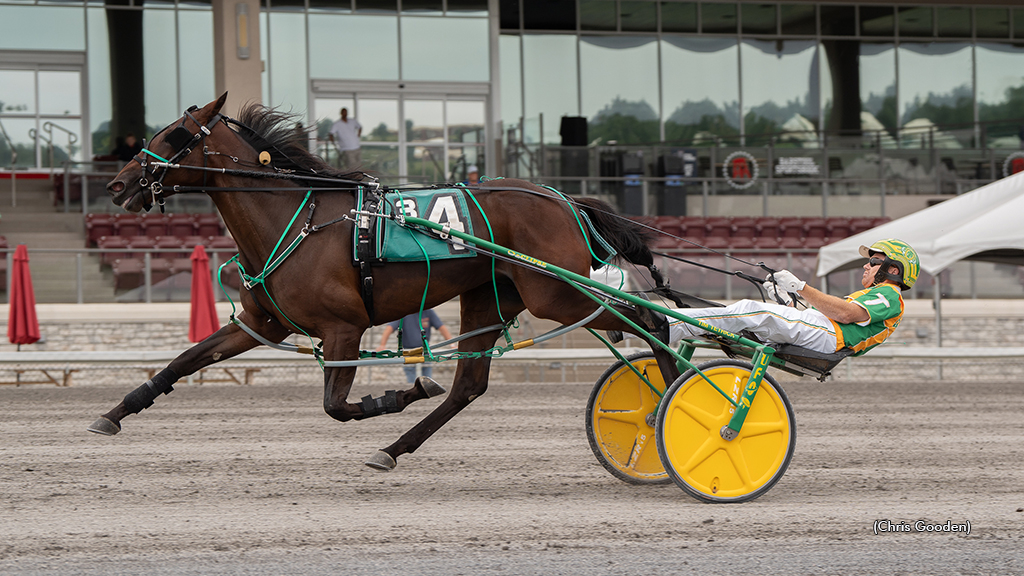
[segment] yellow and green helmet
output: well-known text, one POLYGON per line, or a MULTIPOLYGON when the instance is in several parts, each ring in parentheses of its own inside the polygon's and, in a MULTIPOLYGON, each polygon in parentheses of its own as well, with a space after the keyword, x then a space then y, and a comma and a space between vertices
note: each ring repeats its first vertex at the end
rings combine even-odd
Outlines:
POLYGON ((916 283, 920 270, 920 260, 915 250, 909 244, 897 239, 887 239, 876 242, 870 246, 861 246, 859 250, 860 255, 868 259, 874 254, 883 254, 888 262, 881 266, 876 276, 876 283, 886 280, 894 281, 904 290, 908 290, 916 283), (900 271, 899 275, 889 274, 888 269, 890 265, 896 266, 900 271))

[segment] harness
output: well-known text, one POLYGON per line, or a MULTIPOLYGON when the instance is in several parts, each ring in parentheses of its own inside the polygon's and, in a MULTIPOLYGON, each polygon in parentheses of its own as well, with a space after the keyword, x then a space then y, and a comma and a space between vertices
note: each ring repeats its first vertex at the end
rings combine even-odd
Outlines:
MULTIPOLYGON (((200 124, 192 114, 199 107, 193 106, 184 112, 181 123, 165 136, 164 140, 178 150, 171 158, 165 160, 147 149, 144 141, 142 150, 132 158, 143 168, 143 174, 139 181, 140 187, 145 190, 148 186, 151 195, 150 200, 144 201, 144 209, 148 212, 155 203, 163 214, 165 210, 165 202, 163 196, 163 181, 168 172, 169 166, 190 155, 195 145, 205 141, 206 136, 210 135, 212 128, 226 117, 219 113, 214 115, 206 125, 200 124), (158 176, 155 170, 150 169, 147 154, 162 161, 164 165, 158 176), (185 126, 185 119, 189 119, 199 127, 199 131, 194 134, 185 126), (147 175, 153 178, 152 183, 147 179, 147 175)), ((206 167, 206 155, 204 155, 204 167, 206 167)))

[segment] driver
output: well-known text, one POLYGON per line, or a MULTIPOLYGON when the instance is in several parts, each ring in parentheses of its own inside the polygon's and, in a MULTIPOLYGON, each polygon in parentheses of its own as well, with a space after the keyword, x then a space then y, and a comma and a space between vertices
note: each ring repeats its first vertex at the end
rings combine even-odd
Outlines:
MULTIPOLYGON (((898 326, 904 311, 904 303, 900 292, 911 288, 918 278, 920 267, 918 255, 908 244, 896 239, 887 239, 859 249, 861 256, 868 258, 861 281, 864 289, 841 298, 823 293, 797 278, 791 271, 783 270, 768 276, 764 286, 772 300, 778 295, 787 305, 741 300, 727 307, 679 309, 682 314, 733 333, 748 331, 766 343, 791 344, 823 353, 834 353, 843 348, 850 348, 855 355, 861 355, 885 341, 898 326), (793 305, 789 292, 802 296, 813 308, 798 310, 793 305)), ((675 342, 683 338, 701 336, 708 332, 683 321, 673 320, 669 327, 669 341, 675 342)))

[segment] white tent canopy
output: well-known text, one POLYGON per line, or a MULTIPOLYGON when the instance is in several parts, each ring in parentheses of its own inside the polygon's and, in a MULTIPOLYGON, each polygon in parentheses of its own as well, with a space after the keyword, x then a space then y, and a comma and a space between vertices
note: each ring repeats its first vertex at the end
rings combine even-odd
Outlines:
POLYGON ((882 239, 897 238, 908 243, 918 252, 923 270, 934 275, 963 259, 1019 265, 1024 264, 1024 173, 1019 173, 917 212, 823 247, 819 252, 817 274, 820 278, 834 271, 851 269, 863 265, 864 259, 858 254, 858 248, 882 239))

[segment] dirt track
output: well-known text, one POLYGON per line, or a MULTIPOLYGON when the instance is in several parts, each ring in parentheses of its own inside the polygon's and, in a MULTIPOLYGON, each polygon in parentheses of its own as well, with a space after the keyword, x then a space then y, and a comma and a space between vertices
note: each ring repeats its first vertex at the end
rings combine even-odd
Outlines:
POLYGON ((0 573, 27 574, 195 573, 308 574, 331 572, 353 574, 569 574, 698 573, 703 574, 1024 573, 1024 421, 1024 382, 970 383, 904 382, 825 384, 803 379, 783 384, 795 406, 798 426, 797 452, 786 475, 770 493, 755 502, 737 505, 701 505, 673 485, 638 487, 615 481, 593 458, 585 438, 583 416, 589 384, 498 384, 390 474, 372 471, 361 464, 374 450, 391 442, 440 401, 426 400, 401 413, 358 423, 337 424, 321 411, 322 388, 317 384, 181 386, 142 414, 125 419, 123 433, 111 439, 87 433, 84 428, 137 384, 59 388, 38 386, 0 389, 0 518, 0 573), (920 519, 933 523, 971 523, 971 533, 872 533, 875 520, 912 523, 920 519))

